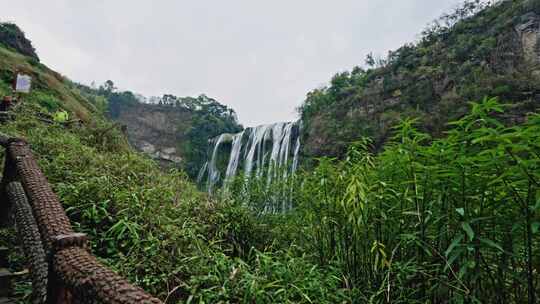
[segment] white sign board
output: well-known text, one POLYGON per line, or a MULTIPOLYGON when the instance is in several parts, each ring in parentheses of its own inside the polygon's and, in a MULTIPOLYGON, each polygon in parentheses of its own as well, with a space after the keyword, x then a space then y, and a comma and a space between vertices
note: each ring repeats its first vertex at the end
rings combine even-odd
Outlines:
POLYGON ((21 74, 17 74, 16 84, 15 91, 17 92, 24 93, 28 93, 30 92, 31 84, 31 77, 27 75, 21 74))

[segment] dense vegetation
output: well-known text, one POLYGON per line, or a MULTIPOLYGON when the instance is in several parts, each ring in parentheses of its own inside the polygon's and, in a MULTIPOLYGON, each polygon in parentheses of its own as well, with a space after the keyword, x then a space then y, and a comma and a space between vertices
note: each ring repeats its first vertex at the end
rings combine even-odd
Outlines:
MULTIPOLYGON (((118 92, 111 81, 96 89, 73 83, 30 58, 0 47, 0 94, 7 94, 15 69, 33 75, 34 88, 16 111, 16 120, 0 125, 0 132, 27 138, 39 159, 40 166, 54 187, 77 230, 89 234, 93 251, 102 261, 133 282, 170 303, 518 303, 537 303, 540 292, 540 117, 536 110, 537 77, 512 65, 507 74, 494 72, 492 64, 476 65, 482 56, 478 45, 488 45, 492 32, 486 20, 496 20, 504 29, 525 11, 539 13, 538 1, 506 1, 482 11, 473 1, 447 18, 447 25, 431 28, 417 45, 405 47, 375 68, 337 75, 328 88, 312 91, 301 110, 308 132, 331 123, 336 150, 327 151, 330 156, 314 159, 312 169, 269 184, 265 178, 246 180, 240 176, 219 196, 211 198, 197 190, 182 170, 162 171, 155 162, 130 148, 123 134, 105 115, 115 115, 117 107, 132 106, 142 98, 130 92, 118 92), (69 127, 45 123, 43 119, 61 107, 82 120, 82 125, 69 127), (360 104, 386 122, 383 137, 376 124, 348 113, 360 104), (454 88, 439 96, 428 88, 436 85, 442 70, 454 88), (392 111, 372 112, 372 106, 390 97, 399 99, 392 111), (496 99, 478 98, 475 104, 466 100, 485 95, 500 95, 513 102, 502 105, 496 99), (267 212, 285 203, 293 208, 285 213, 267 212), (389 88, 370 94, 373 81, 389 88), (373 97, 374 103, 363 103, 367 95, 373 97), (425 123, 428 118, 438 119, 436 124, 425 123), (511 89, 499 89, 497 80, 511 89)), ((173 111, 193 111, 192 144, 187 150, 206 149, 206 142, 194 140, 220 133, 221 128, 237 128, 233 112, 208 97, 183 98, 167 95, 152 102, 173 111)), ((0 242, 14 246, 14 232, 0 233, 0 242)), ((11 260, 16 267, 25 267, 16 253, 11 260)), ((22 284, 17 291, 28 292, 22 284)))
MULTIPOLYGON (((321 267, 330 266, 339 267, 343 278, 342 282, 356 303, 442 303, 533 303, 540 295, 540 281, 537 274, 540 270, 540 114, 531 114, 523 125, 506 128, 500 120, 504 107, 494 99, 487 99, 480 103, 473 103, 469 114, 450 124, 451 130, 442 139, 435 139, 415 128, 416 120, 405 119, 393 131, 393 136, 378 155, 372 154, 371 140, 365 138, 351 145, 344 160, 321 158, 314 170, 296 178, 292 192, 295 211, 283 217, 289 219, 280 223, 282 232, 297 231, 302 233, 289 233, 289 237, 321 267)), ((275 190, 262 179, 259 186, 253 185, 243 191, 229 191, 233 199, 245 202, 247 192, 255 210, 262 210, 275 190)))
POLYGON ((403 118, 413 116, 419 119, 419 127, 435 136, 441 136, 446 128, 446 122, 463 116, 468 110, 467 101, 481 99, 485 96, 497 96, 512 103, 513 107, 507 110, 507 121, 515 123, 527 112, 537 110, 540 99, 540 53, 533 37, 531 48, 536 45, 536 53, 527 49, 524 36, 533 33, 540 36, 537 23, 540 18, 540 0, 497 1, 490 6, 481 1, 471 0, 438 20, 425 30, 417 43, 405 45, 382 58, 371 55, 366 60, 367 69, 356 67, 350 72, 336 73, 328 86, 311 91, 299 110, 304 126, 304 149, 307 156, 319 156, 330 155, 344 157, 349 144, 363 136, 372 137, 377 148, 391 135, 391 127, 403 118))
POLYGON ((142 116, 149 109, 155 109, 186 114, 187 121, 181 121, 180 131, 176 136, 177 146, 184 159, 182 168, 193 180, 196 176, 198 171, 205 161, 207 156, 208 141, 222 133, 235 133, 241 131, 243 127, 239 124, 234 110, 203 94, 197 97, 178 97, 171 94, 165 94, 161 97, 153 97, 147 98, 129 91, 120 91, 116 89, 113 82, 109 80, 97 88, 93 88, 80 84, 74 84, 84 96, 91 100, 113 120, 117 119, 122 111, 140 111, 142 116))
POLYGON ((429 136, 415 130, 410 121, 403 121, 392 141, 380 155, 373 157, 362 143, 351 148, 345 162, 335 165, 323 160, 307 187, 308 197, 315 198, 313 218, 314 239, 322 261, 338 258, 354 286, 375 286, 379 290, 369 296, 410 302, 414 300, 440 302, 445 300, 481 302, 522 303, 538 297, 538 271, 539 183, 539 115, 531 116, 524 126, 507 128, 490 115, 503 110, 492 99, 480 104, 473 104, 471 113, 453 124, 446 138, 430 142, 429 136))
MULTIPOLYGON (((25 138, 30 142, 41 167, 56 191, 77 230, 88 234, 92 242, 92 250, 105 263, 135 283, 163 299, 186 302, 240 302, 293 303, 312 302, 311 298, 328 303, 347 301, 349 295, 341 288, 339 271, 334 267, 320 267, 304 257, 300 248, 275 246, 274 227, 250 211, 237 204, 212 200, 198 191, 183 172, 175 170, 165 172, 153 161, 131 149, 121 131, 105 118, 109 100, 101 95, 89 92, 29 58, 0 47, 0 67, 3 72, 0 82, 0 95, 10 94, 14 71, 21 70, 33 76, 34 82, 32 93, 23 97, 21 106, 16 109, 16 120, 0 125, 0 132, 25 138), (73 118, 82 118, 82 124, 71 128, 49 123, 42 119, 59 109, 67 109, 73 118)), ((0 231, 0 244, 15 248, 17 241, 12 230, 0 231)), ((15 271, 26 268, 19 251, 10 256, 15 271)), ((30 287, 23 281, 17 287, 18 294, 27 295, 30 287)), ((223 109, 219 108, 211 114, 220 115, 223 109)))
MULTIPOLYGON (((540 292, 537 274, 539 265, 540 192, 538 182, 540 178, 540 116, 533 114, 522 126, 506 127, 497 119, 503 107, 492 100, 473 105, 470 114, 455 122, 445 138, 434 140, 414 128, 414 122, 406 119, 395 129, 393 138, 379 155, 371 155, 367 138, 353 145, 343 161, 321 158, 314 172, 297 176, 294 180, 293 211, 283 214, 260 213, 257 207, 246 209, 241 191, 230 191, 227 199, 217 201, 200 194, 180 171, 163 173, 155 163, 129 150, 118 131, 103 134, 109 123, 97 119, 91 127, 70 129, 42 124, 34 117, 47 109, 30 102, 18 110, 18 120, 2 127, 2 132, 24 136, 30 141, 43 169, 59 195, 78 230, 90 234, 93 250, 105 262, 133 281, 161 297, 192 302, 301 302, 334 303, 338 302, 419 303, 448 300, 453 303, 470 302, 523 302, 540 292)), ((262 198, 268 194, 253 192, 250 199, 262 198)), ((266 187, 253 188, 264 192, 266 187)))

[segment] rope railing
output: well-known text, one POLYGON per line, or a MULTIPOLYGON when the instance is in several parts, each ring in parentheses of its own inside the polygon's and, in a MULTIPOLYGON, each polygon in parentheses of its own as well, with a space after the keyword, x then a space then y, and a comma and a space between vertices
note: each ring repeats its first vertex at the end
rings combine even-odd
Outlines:
POLYGON ((163 303, 139 288, 134 286, 99 262, 89 251, 85 234, 75 233, 67 216, 59 200, 38 165, 26 141, 0 134, 0 144, 6 149, 4 172, 1 184, 0 215, 14 214, 19 238, 23 242, 22 247, 29 262, 33 285, 32 303, 107 303, 115 304, 126 303, 163 303))

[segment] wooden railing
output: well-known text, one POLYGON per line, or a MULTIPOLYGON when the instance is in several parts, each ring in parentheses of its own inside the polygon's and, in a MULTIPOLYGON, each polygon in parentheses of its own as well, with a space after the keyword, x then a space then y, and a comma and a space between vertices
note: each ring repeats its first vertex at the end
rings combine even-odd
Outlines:
POLYGON ((32 303, 162 303, 161 301, 149 295, 139 288, 132 285, 103 265, 89 252, 86 235, 74 231, 69 220, 56 195, 38 165, 26 141, 0 134, 0 145, 5 148, 5 162, 3 176, 0 186, 0 216, 5 224, 14 220, 28 263, 33 286, 32 303))

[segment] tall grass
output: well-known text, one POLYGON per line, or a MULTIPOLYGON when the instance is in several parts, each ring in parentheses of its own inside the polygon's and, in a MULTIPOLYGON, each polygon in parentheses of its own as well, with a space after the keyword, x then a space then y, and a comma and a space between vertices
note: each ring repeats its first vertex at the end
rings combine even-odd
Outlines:
POLYGON ((395 130, 395 137, 378 156, 370 153, 370 141, 365 139, 351 146, 346 159, 341 161, 323 158, 313 173, 306 175, 301 186, 297 189, 296 203, 309 232, 304 244, 316 253, 320 264, 338 263, 345 275, 345 284, 357 292, 356 302, 403 303, 447 302, 454 303, 535 303, 539 297, 540 247, 540 114, 531 114, 522 126, 505 127, 496 117, 503 115, 503 107, 494 99, 486 99, 480 103, 473 103, 470 114, 451 124, 452 128, 444 139, 433 139, 414 128, 414 120, 403 121, 395 130))

